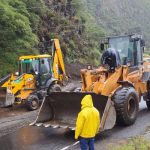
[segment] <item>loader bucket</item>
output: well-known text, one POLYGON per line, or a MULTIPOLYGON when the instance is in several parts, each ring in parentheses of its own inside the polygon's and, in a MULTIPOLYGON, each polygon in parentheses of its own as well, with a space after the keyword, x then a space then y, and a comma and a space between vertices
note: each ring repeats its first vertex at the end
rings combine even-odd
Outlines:
POLYGON ((7 90, 7 88, 5 87, 0 87, 0 107, 5 107, 10 106, 14 103, 14 99, 15 99, 13 94, 12 93, 8 93, 7 90))
POLYGON ((97 95, 93 93, 70 92, 69 92, 54 92, 52 93, 44 99, 44 100, 39 111, 37 118, 34 123, 31 124, 33 125, 49 127, 58 128, 60 127, 65 128, 69 128, 73 130, 75 129, 75 125, 78 114, 81 109, 81 101, 84 96, 88 94, 89 94, 92 96, 94 105, 99 111, 102 119, 101 120, 101 130, 111 129, 115 124, 116 120, 114 116, 115 116, 115 112, 113 108, 112 102, 106 97, 101 95, 97 95), (111 118, 111 122, 109 119, 106 118, 111 118))

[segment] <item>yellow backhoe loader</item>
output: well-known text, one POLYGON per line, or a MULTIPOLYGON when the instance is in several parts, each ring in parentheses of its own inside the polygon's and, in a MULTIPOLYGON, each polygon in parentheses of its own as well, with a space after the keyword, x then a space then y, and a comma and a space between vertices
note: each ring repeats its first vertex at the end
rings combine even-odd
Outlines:
POLYGON ((43 102, 36 120, 30 125, 58 128, 69 128, 73 130, 75 129, 75 123, 77 115, 80 110, 81 106, 81 99, 87 94, 91 94, 93 98, 93 102, 95 107, 100 111, 101 117, 101 131, 113 128, 116 123, 126 126, 133 124, 136 120, 139 107, 139 103, 142 96, 146 103, 149 110, 150 108, 150 63, 146 61, 143 61, 143 52, 145 45, 143 40, 140 35, 127 35, 129 36, 109 37, 103 41, 106 43, 101 43, 101 49, 105 50, 102 55, 101 60, 101 65, 98 69, 93 69, 90 67, 81 70, 82 88, 81 92, 53 92, 48 95, 43 102))
POLYGON ((22 103, 26 104, 28 109, 30 110, 34 110, 38 108, 40 103, 46 94, 51 92, 54 91, 61 91, 60 85, 63 81, 63 80, 66 76, 64 62, 58 38, 53 40, 52 56, 46 54, 31 56, 33 55, 27 56, 21 56, 19 59, 19 71, 14 74, 16 75, 13 74, 4 78, 0 80, 1 85, 0 90, 0 105, 1 107, 5 107, 10 106, 16 103, 18 104, 22 103))

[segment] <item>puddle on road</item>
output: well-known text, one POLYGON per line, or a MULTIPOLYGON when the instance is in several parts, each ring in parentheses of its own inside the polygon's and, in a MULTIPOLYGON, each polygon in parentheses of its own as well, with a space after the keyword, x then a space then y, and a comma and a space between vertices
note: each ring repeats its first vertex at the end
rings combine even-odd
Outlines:
POLYGON ((5 150, 17 150, 26 149, 25 147, 30 145, 38 141, 41 137, 42 136, 43 138, 43 135, 39 132, 37 132, 37 130, 29 128, 30 127, 25 127, 27 128, 23 128, 14 133, 10 134, 7 135, 0 138, 0 143, 1 147, 0 149, 5 150))
POLYGON ((50 128, 32 127, 25 127, 13 133, 7 135, 0 138, 0 150, 39 150, 58 150, 65 146, 74 142, 74 133, 71 132, 66 134, 65 135, 66 131, 62 130, 55 130, 50 128))

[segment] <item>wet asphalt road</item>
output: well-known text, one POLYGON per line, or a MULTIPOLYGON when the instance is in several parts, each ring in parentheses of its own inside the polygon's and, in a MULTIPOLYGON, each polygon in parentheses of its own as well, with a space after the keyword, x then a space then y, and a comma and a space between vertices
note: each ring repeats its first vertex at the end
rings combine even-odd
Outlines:
MULTIPOLYGON (((31 126, 26 126, 14 132, 1 137, 0 138, 0 150, 61 150, 67 146, 69 146, 75 143, 74 136, 74 132, 69 132, 65 130, 61 129, 56 129, 46 128, 31 126)), ((134 125, 127 127, 113 127, 115 128, 109 131, 106 131, 102 133, 96 137, 96 142, 95 144, 96 150, 106 150, 110 148, 113 143, 114 146, 114 144, 124 140, 131 137, 139 135, 143 135, 146 133, 147 129, 150 125, 150 113, 147 109, 144 101, 140 105, 140 109, 136 123, 134 125)), ((79 144, 76 145, 68 148, 67 150, 80 150, 79 144)))

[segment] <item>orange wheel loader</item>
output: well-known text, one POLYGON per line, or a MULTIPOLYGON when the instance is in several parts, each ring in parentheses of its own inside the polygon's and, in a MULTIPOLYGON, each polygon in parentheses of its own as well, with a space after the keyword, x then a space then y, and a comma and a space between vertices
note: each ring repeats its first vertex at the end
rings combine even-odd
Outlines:
POLYGON ((81 70, 82 88, 81 92, 53 92, 45 98, 43 102, 36 120, 30 125, 58 128, 68 128, 74 130, 77 116, 81 108, 81 101, 83 97, 87 94, 91 94, 93 98, 93 102, 95 107, 100 111, 101 119, 101 131, 107 130, 113 128, 116 123, 120 125, 127 126, 133 124, 136 120, 139 108, 139 104, 142 96, 146 103, 149 110, 150 108, 150 62, 146 61, 143 61, 143 52, 145 45, 144 41, 141 35, 135 35, 120 36, 114 37, 109 37, 105 39, 105 43, 101 43, 101 48, 103 52, 101 59, 101 64, 99 68, 95 69, 90 68, 81 70))

